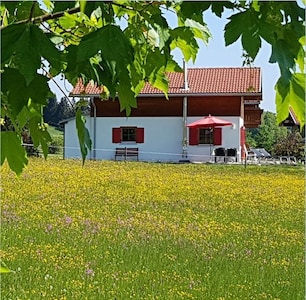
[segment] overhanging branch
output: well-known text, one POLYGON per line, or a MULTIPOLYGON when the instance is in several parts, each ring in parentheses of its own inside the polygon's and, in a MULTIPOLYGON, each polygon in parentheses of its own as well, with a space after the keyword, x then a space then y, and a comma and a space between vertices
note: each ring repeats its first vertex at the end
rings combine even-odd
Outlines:
MULTIPOLYGON (((80 12, 80 7, 77 7, 64 11, 53 13, 47 14, 37 17, 31 19, 30 21, 33 23, 41 23, 45 21, 55 19, 64 16, 65 13, 70 14, 72 14, 80 12)), ((29 22, 29 19, 24 19, 26 20, 21 20, 14 23, 15 24, 24 24, 29 22)), ((2 28, 9 26, 8 24, 7 26, 3 26, 2 28)))

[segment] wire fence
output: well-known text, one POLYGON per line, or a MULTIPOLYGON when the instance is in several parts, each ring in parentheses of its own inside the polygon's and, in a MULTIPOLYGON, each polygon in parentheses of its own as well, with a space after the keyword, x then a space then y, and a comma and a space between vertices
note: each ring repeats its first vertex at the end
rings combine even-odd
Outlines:
MULTIPOLYGON (((258 158, 254 156, 247 156, 246 159, 237 159, 237 157, 216 156, 213 152, 209 155, 171 152, 149 151, 138 150, 139 161, 171 162, 191 162, 222 163, 253 164, 288 164, 295 165, 299 163, 305 164, 305 159, 300 161, 292 156, 288 156, 272 157, 268 159, 258 158)), ((75 159, 81 159, 81 154, 80 147, 74 146, 76 147, 59 146, 51 145, 47 147, 49 148, 49 156, 53 156, 64 159, 74 158, 75 159)), ((88 154, 87 159, 96 160, 116 160, 115 155, 115 148, 92 148, 88 154)), ((22 145, 26 148, 32 148, 32 150, 27 152, 31 155, 40 157, 44 155, 41 147, 35 148, 34 144, 23 143, 22 145)), ((125 161, 128 159, 135 160, 131 157, 127 157, 123 155, 125 161)))
MULTIPOLYGON (((154 157, 158 157, 156 161, 162 160, 160 161, 166 160, 171 157, 173 161, 185 160, 190 159, 208 160, 212 159, 213 155, 197 154, 190 154, 170 152, 154 151, 148 151, 138 150, 139 157, 151 158, 151 160, 154 160, 154 157)), ((115 160, 115 148, 92 148, 89 153, 88 158, 92 159, 94 155, 94 157, 98 159, 102 159, 107 156, 104 154, 111 154, 106 157, 113 157, 115 160)), ((77 158, 76 153, 79 152, 79 159, 81 156, 80 147, 76 146, 74 147, 62 146, 58 146, 50 145, 48 147, 50 153, 50 149, 55 150, 55 154, 64 156, 65 153, 68 153, 69 157, 72 153, 68 151, 73 150, 73 158, 77 158)), ((43 155, 43 151, 42 151, 41 147, 35 148, 34 144, 24 143, 22 145, 28 148, 32 148, 34 153, 34 148, 39 155, 43 155)))

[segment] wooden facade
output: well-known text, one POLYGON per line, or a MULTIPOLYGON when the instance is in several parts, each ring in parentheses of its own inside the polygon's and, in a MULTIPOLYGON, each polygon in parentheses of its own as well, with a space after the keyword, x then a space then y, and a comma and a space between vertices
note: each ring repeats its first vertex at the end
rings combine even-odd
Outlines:
MULTIPOLYGON (((241 96, 225 96, 220 95, 216 96, 187 96, 187 116, 205 116, 210 114, 216 116, 239 116, 243 118, 245 123, 245 128, 256 128, 260 123, 263 110, 259 108, 258 104, 244 104, 245 98, 241 96)), ((169 101, 164 97, 159 96, 151 97, 145 96, 147 97, 137 97, 137 109, 132 109, 130 117, 181 117, 183 113, 183 96, 169 97, 169 101)), ((91 116, 94 116, 94 108, 95 110, 96 117, 124 117, 126 116, 125 112, 120 112, 120 105, 118 99, 103 101, 98 98, 94 98, 94 105, 91 109, 91 116)))

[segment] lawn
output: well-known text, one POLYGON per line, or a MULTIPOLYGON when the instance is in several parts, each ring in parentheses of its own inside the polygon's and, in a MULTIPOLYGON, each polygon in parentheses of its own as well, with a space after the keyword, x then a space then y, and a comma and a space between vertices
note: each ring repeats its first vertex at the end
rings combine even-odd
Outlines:
POLYGON ((213 299, 217 300, 232 299, 272 299, 295 300, 304 299, 305 286, 304 241, 304 168, 300 166, 252 166, 230 165, 168 164, 134 162, 86 161, 83 168, 79 160, 31 159, 27 168, 18 179, 4 164, 1 171, 1 258, 14 272, 1 276, 1 299, 163 299, 213 299))

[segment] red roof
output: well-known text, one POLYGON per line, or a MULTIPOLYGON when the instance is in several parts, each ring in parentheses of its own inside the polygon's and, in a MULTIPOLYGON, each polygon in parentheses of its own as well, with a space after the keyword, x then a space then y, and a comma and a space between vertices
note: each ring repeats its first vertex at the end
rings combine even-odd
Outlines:
POLYGON ((92 81, 87 84, 86 87, 84 85, 82 81, 82 79, 79 79, 76 85, 73 89, 70 94, 73 96, 74 95, 99 95, 103 93, 103 90, 104 92, 103 86, 97 86, 97 84, 92 81))
MULTIPOLYGON (((169 94, 231 94, 233 93, 238 94, 261 93, 261 75, 260 68, 238 67, 231 67, 227 68, 191 68, 187 70, 187 78, 189 89, 184 91, 184 73, 178 73, 176 72, 168 73, 169 83, 169 94)), ((82 81, 79 81, 72 91, 70 95, 79 95, 84 94, 99 95, 103 89, 92 85, 89 87, 84 88, 82 81)), ((148 82, 143 89, 141 94, 163 94, 163 92, 153 87, 148 82)))

